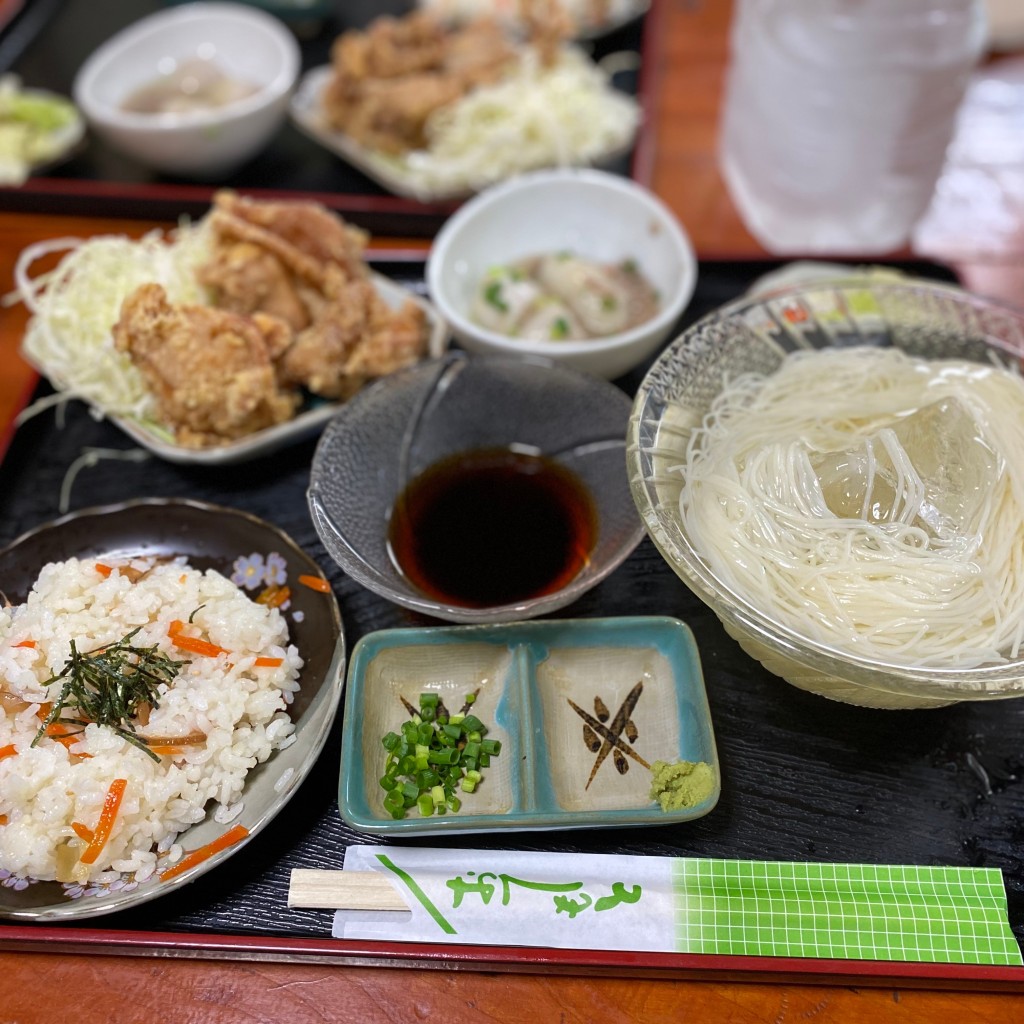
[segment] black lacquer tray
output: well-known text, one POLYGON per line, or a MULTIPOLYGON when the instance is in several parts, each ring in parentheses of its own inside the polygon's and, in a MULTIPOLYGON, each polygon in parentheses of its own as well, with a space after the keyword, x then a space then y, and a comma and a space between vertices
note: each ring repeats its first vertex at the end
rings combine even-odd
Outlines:
MULTIPOLYGON (((1024 938, 1024 700, 963 703, 935 710, 890 711, 855 708, 800 691, 769 674, 727 637, 714 615, 689 592, 646 539, 616 572, 559 617, 654 615, 678 617, 691 626, 699 646, 722 770, 721 800, 711 813, 697 820, 655 827, 430 838, 430 846, 737 858, 997 867, 1005 874, 1012 930, 1024 938)), ((170 897, 79 926, 0 924, 0 946, 88 951, 362 961, 511 969, 578 970, 663 975, 786 976, 851 979, 859 984, 979 985, 1024 990, 1024 970, 1012 968, 588 952, 486 947, 430 947, 331 940, 331 912, 289 909, 286 900, 291 868, 341 868, 347 846, 378 842, 345 826, 336 806, 342 725, 339 718, 312 774, 273 825, 232 858, 231 870, 216 870, 170 897)), ((210 468, 181 466, 153 459, 143 463, 103 462, 79 475, 72 491, 72 509, 146 497, 189 497, 245 509, 286 530, 326 571, 340 600, 349 650, 371 630, 439 624, 391 604, 345 577, 322 548, 307 511, 305 492, 315 442, 309 440, 252 463, 210 468)), ((0 545, 57 515, 58 496, 67 467, 85 447, 129 448, 130 443, 113 425, 95 421, 81 404, 71 403, 62 429, 50 411, 21 426, 0 469, 0 545)), ((773 264, 704 263, 686 323, 735 296, 773 264)), ((419 277, 421 265, 376 265, 385 274, 419 277)), ((616 383, 631 394, 647 367, 640 367, 616 383)), ((912 265, 916 273, 950 279, 940 267, 912 265)))

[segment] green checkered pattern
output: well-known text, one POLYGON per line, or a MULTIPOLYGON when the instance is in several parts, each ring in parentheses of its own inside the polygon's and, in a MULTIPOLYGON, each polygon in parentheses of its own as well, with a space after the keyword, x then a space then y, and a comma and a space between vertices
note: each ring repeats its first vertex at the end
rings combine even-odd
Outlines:
POLYGON ((681 858, 673 861, 673 886, 677 899, 674 946, 678 952, 1014 965, 1022 964, 1021 951, 1008 924, 1006 895, 1000 870, 993 869, 775 862, 681 858))

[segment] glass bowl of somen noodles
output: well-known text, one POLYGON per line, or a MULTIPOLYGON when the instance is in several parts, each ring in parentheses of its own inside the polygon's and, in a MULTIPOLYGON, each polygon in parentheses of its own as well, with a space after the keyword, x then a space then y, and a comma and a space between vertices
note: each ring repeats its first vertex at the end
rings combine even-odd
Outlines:
POLYGON ((717 614, 729 635, 766 668, 795 686, 847 703, 886 708, 935 707, 963 700, 1008 698, 1024 692, 1024 312, 949 287, 921 281, 853 276, 787 288, 732 303, 694 324, 663 351, 638 390, 629 427, 627 453, 631 489, 649 536, 685 584, 717 614))

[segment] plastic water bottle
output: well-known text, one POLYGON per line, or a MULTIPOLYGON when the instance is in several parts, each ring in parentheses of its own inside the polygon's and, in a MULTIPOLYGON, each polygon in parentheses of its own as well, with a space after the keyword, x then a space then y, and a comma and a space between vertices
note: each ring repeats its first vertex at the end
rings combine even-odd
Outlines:
POLYGON ((736 0, 732 29, 732 53, 726 87, 721 140, 722 169, 734 200, 748 228, 769 251, 780 253, 879 253, 902 247, 931 199, 971 71, 980 57, 985 39, 983 0, 736 0))

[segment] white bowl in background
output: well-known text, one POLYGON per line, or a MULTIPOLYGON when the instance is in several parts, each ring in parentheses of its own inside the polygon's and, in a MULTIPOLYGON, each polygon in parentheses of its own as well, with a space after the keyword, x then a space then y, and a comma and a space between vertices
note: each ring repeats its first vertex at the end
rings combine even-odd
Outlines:
POLYGON ((653 355, 674 328, 695 290, 697 263, 690 240, 669 208, 646 188, 626 178, 595 169, 566 169, 527 173, 483 191, 458 209, 437 234, 427 261, 427 279, 430 296, 461 346, 472 352, 544 357, 580 371, 614 380, 653 355), (608 337, 582 340, 538 341, 519 339, 487 329, 470 319, 470 307, 483 275, 491 268, 523 258, 568 250, 583 258, 609 264, 632 260, 660 295, 657 315, 641 325, 608 337))
POLYGON ((94 131, 113 147, 142 164, 162 172, 186 176, 225 175, 262 149, 282 124, 300 68, 299 46, 289 29, 274 16, 242 4, 196 2, 162 11, 137 21, 109 39, 89 56, 76 75, 72 95, 94 131), (225 75, 256 84, 256 92, 219 107, 178 113, 136 113, 123 110, 122 105, 134 91, 190 58, 210 59, 225 75))

